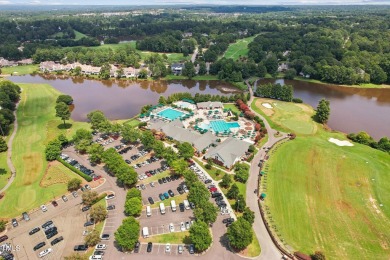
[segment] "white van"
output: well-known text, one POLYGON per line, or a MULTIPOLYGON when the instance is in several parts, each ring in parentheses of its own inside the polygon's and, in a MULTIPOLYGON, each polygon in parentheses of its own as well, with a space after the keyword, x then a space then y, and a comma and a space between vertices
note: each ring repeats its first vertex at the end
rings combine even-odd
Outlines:
POLYGON ((159 204, 161 214, 165 214, 165 207, 164 203, 160 203, 160 206, 159 204))
POLYGON ((173 212, 176 212, 176 205, 175 200, 172 200, 170 204, 171 204, 171 208, 173 212))
POLYGON ((148 227, 143 227, 143 229, 142 233, 144 238, 148 238, 149 236, 149 234, 148 227))
POLYGON ((146 213, 147 217, 150 217, 151 215, 151 208, 152 207, 148 206, 146 208, 146 213))
POLYGON ((190 208, 190 206, 188 200, 184 200, 183 202, 186 210, 189 210, 190 208))

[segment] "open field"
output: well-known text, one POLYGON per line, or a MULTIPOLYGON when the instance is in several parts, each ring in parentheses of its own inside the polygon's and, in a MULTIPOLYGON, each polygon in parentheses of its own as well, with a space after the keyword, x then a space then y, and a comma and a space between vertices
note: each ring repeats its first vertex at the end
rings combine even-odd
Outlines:
MULTIPOLYGON (((13 145, 13 152, 12 159, 16 169, 16 177, 14 182, 6 192, 6 196, 0 201, 0 216, 4 218, 12 217, 36 207, 66 192, 66 184, 62 183, 53 184, 43 189, 40 184, 48 165, 45 159, 44 153, 45 145, 60 133, 70 136, 74 133, 74 130, 86 124, 81 124, 72 122, 73 126, 71 129, 59 129, 58 126, 62 122, 55 118, 54 104, 59 92, 49 85, 43 84, 19 84, 23 90, 21 96, 21 101, 17 113, 17 118, 19 126, 13 145)), ((77 174, 70 173, 73 177, 77 177, 77 174)))
POLYGON ((233 104, 224 104, 224 108, 229 109, 232 111, 237 113, 239 114, 242 112, 233 104))
MULTIPOLYGON (((310 135, 298 133, 296 140, 286 142, 271 152, 270 160, 266 164, 267 180, 265 192, 267 196, 265 203, 269 208, 277 232, 284 241, 295 250, 310 254, 317 250, 323 251, 328 259, 389 259, 390 223, 390 189, 390 155, 363 145, 354 143, 352 147, 340 147, 328 141, 330 137, 342 140, 346 139, 343 134, 326 132, 317 124, 317 131, 310 135)), ((294 124, 290 125, 284 122, 284 116, 289 113, 299 126, 305 119, 299 116, 303 111, 280 110, 280 117, 271 117, 275 124, 290 128, 296 128, 294 124)), ((306 123, 313 123, 310 118, 306 118, 306 123)))
POLYGON ((27 65, 8 67, 3 67, 1 68, 3 76, 4 75, 21 75, 30 74, 34 72, 39 70, 39 66, 36 64, 30 64, 32 65, 27 65))
POLYGON ((230 59, 236 60, 240 58, 241 57, 247 57, 248 55, 249 50, 248 49, 248 44, 252 42, 256 36, 252 36, 252 37, 245 38, 237 40, 237 42, 230 44, 224 55, 225 58, 230 59))
POLYGON ((78 31, 74 30, 75 34, 75 40, 78 40, 84 37, 86 37, 88 36, 78 31))

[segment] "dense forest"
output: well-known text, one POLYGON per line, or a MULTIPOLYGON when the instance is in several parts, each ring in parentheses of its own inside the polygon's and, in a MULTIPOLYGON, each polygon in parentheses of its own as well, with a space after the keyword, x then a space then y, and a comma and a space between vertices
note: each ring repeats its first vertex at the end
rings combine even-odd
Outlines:
POLYGON ((97 11, 84 16, 74 13, 59 15, 53 12, 41 13, 35 16, 30 13, 25 17, 21 14, 15 19, 16 14, 3 11, 0 21, 0 57, 13 60, 33 57, 35 62, 46 60, 78 61, 98 66, 103 63, 112 61, 127 65, 137 65, 141 58, 133 51, 126 50, 113 52, 108 50, 102 51, 90 50, 81 47, 99 46, 102 40, 106 43, 117 43, 121 40, 137 40, 136 49, 143 51, 182 53, 188 57, 198 45, 199 51, 197 63, 211 62, 210 73, 230 81, 240 81, 251 76, 277 75, 279 65, 285 63, 288 77, 301 76, 333 83, 348 84, 371 83, 377 84, 390 83, 390 7, 321 7, 271 8, 215 7, 211 7, 204 11, 204 7, 177 9, 173 8, 133 15, 130 11, 121 15, 105 15, 97 11), (248 57, 241 57, 236 61, 221 60, 229 45, 238 39, 258 35, 248 46, 249 52, 248 57), (240 12, 240 15, 228 15, 232 12, 240 12))

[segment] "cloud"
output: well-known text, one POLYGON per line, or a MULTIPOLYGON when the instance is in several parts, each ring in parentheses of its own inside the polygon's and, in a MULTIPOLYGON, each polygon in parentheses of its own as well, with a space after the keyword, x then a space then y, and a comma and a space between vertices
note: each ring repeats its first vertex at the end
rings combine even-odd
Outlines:
POLYGON ((0 0, 0 5, 11 4, 11 2, 6 0, 0 0))

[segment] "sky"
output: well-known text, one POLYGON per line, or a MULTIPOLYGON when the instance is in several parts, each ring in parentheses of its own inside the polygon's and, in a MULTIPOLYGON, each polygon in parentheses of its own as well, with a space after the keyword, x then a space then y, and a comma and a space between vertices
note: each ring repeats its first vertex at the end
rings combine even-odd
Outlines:
POLYGON ((0 0, 0 5, 10 5, 14 4, 23 5, 166 5, 189 4, 204 4, 227 5, 298 5, 331 5, 368 4, 383 4, 390 5, 390 0, 274 0, 271 2, 268 0, 242 0, 244 1, 236 0, 149 0, 144 2, 137 0, 116 0, 112 1, 102 0, 82 0, 84 1, 76 0, 0 0))

